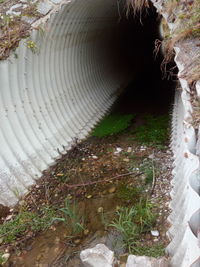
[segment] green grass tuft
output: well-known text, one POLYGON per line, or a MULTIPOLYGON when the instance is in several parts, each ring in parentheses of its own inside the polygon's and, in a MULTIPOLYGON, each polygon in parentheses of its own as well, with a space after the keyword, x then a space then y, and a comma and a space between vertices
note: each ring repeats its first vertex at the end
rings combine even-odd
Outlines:
POLYGON ((111 226, 115 228, 121 235, 125 246, 128 249, 129 253, 137 253, 136 249, 138 245, 141 234, 146 233, 152 229, 152 228, 155 224, 156 218, 156 214, 154 214, 152 210, 153 208, 153 204, 147 199, 145 199, 141 198, 139 202, 135 206, 131 207, 125 207, 119 208, 121 209, 117 211, 117 218, 114 219, 110 225, 111 226))
POLYGON ((43 208, 42 207, 40 214, 35 213, 27 211, 23 211, 18 214, 12 219, 10 221, 3 223, 5 224, 0 225, 0 237, 3 237, 3 242, 6 243, 10 243, 18 238, 19 236, 28 231, 38 232, 39 231, 45 230, 52 224, 53 218, 54 216, 55 218, 56 213, 55 209, 54 209, 47 206, 43 208))
POLYGON ((161 244, 156 244, 149 246, 142 246, 138 244, 136 244, 134 248, 136 254, 140 256, 146 255, 145 256, 157 258, 161 257, 165 255, 165 249, 163 245, 161 244))
POLYGON ((62 212, 62 217, 53 218, 55 219, 53 220, 61 221, 67 224, 71 229, 72 234, 77 234, 84 230, 83 218, 78 211, 77 203, 75 201, 72 205, 68 199, 66 199, 65 202, 65 206, 59 210, 62 212))
POLYGON ((111 114, 107 116, 96 126, 92 133, 93 136, 100 137, 105 137, 107 136, 116 134, 122 131, 127 128, 130 124, 132 119, 133 119, 134 115, 132 114, 125 115, 121 114, 111 114))
POLYGON ((134 139, 140 143, 143 144, 147 145, 160 146, 160 147, 166 144, 168 137, 169 127, 169 117, 165 115, 156 117, 151 115, 146 115, 144 119, 145 119, 145 124, 141 126, 137 127, 137 128, 134 132, 134 139))

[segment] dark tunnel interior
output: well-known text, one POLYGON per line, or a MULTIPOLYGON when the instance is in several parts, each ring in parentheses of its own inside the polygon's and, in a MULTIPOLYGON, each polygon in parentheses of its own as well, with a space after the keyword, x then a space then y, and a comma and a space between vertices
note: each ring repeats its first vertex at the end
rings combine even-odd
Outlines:
POLYGON ((126 88, 123 92, 112 109, 116 112, 130 113, 134 112, 141 113, 146 113, 161 114, 169 111, 173 100, 176 83, 176 79, 177 69, 174 61, 170 62, 166 65, 165 74, 161 68, 164 56, 161 50, 155 56, 155 40, 162 40, 162 37, 160 33, 160 28, 161 18, 151 3, 149 7, 139 14, 133 15, 131 12, 128 16, 122 13, 119 22, 118 31, 120 32, 120 36, 118 44, 119 45, 118 49, 121 51, 119 59, 121 65, 125 66, 126 72, 130 71, 130 81, 126 88))

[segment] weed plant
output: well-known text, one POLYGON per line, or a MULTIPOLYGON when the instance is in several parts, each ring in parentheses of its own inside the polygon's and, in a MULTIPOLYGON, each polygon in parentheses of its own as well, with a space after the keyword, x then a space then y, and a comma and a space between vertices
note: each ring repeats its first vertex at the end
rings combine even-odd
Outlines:
POLYGON ((117 212, 117 218, 109 225, 115 228, 121 235, 124 243, 130 254, 132 250, 132 248, 138 239, 140 234, 139 227, 134 221, 135 215, 136 215, 136 211, 134 207, 129 208, 127 207, 123 207, 118 211, 117 212))
POLYGON ((134 222, 140 227, 140 233, 148 232, 155 224, 156 220, 156 215, 152 212, 154 205, 149 200, 145 198, 141 198, 139 202, 135 206, 136 213, 134 218, 134 222))
POLYGON ((123 114, 111 114, 107 116, 101 121, 100 122, 93 131, 92 134, 93 136, 100 137, 104 137, 116 134, 124 130, 130 125, 131 121, 134 117, 134 115, 132 114, 127 114, 129 115, 123 114))
POLYGON ((72 232, 72 234, 77 234, 84 230, 83 219, 83 218, 78 212, 78 210, 76 202, 74 200, 74 202, 72 205, 68 199, 66 199, 64 208, 61 208, 60 211, 61 212, 63 216, 62 217, 58 217, 54 218, 54 220, 59 221, 61 221, 65 223, 71 228, 72 232))
POLYGON ((128 249, 129 253, 137 253, 137 249, 139 241, 141 234, 147 233, 154 226, 156 217, 152 210, 153 208, 153 204, 147 199, 140 198, 140 201, 135 206, 131 207, 125 207, 119 208, 121 209, 117 211, 117 216, 110 225, 111 226, 115 228, 121 235, 125 246, 128 249))
POLYGON ((158 167, 156 165, 153 160, 147 160, 149 161, 144 161, 141 167, 140 168, 141 172, 143 172, 145 176, 145 183, 146 185, 151 184, 152 184, 154 177, 157 177, 159 175, 160 171, 158 167))
POLYGON ((21 235, 28 231, 38 232, 39 231, 45 230, 51 225, 56 214, 56 210, 47 206, 43 208, 39 214, 32 212, 27 211, 23 211, 18 214, 12 219, 10 221, 3 223, 5 224, 0 225, 0 237, 3 237, 3 242, 6 243, 10 243, 15 240, 21 235))

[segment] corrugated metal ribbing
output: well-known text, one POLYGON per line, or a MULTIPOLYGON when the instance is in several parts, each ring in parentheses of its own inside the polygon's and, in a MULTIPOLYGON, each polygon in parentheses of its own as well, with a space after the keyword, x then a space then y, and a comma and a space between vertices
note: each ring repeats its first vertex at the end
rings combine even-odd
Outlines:
POLYGON ((11 56, 8 60, 0 62, 0 79, 1 83, 0 94, 0 119, 1 123, 0 134, 0 204, 13 206, 21 196, 27 192, 27 188, 34 183, 35 179, 41 176, 43 170, 55 162, 58 157, 69 149, 75 138, 84 138, 94 125, 110 107, 116 97, 114 93, 124 81, 121 77, 113 74, 103 47, 106 47, 106 38, 117 24, 117 6, 114 0, 110 1, 94 0, 78 0, 61 4, 58 13, 51 14, 44 26, 44 31, 34 30, 30 39, 37 44, 38 50, 35 54, 26 45, 26 40, 22 40, 17 51, 18 58, 11 56))
MULTIPOLYGON (((175 267, 200 267, 200 165, 199 159, 200 151, 199 147, 200 141, 200 135, 196 141, 195 131, 192 124, 193 120, 192 115, 193 111, 190 96, 190 87, 186 79, 182 78, 188 71, 188 69, 195 68, 194 63, 199 52, 194 44, 192 39, 186 50, 183 39, 175 48, 176 55, 175 60, 180 73, 178 74, 181 87, 176 93, 173 112, 172 125, 171 147, 174 155, 174 164, 171 197, 172 198, 170 206, 172 211, 169 217, 169 221, 172 225, 168 232, 169 237, 171 241, 167 248, 168 253, 171 258, 170 266, 175 267)), ((165 19, 172 33, 179 25, 176 23, 171 22, 167 9, 164 8, 164 1, 162 0, 157 1, 151 0, 157 9, 165 19)), ((197 81, 196 85, 193 89, 200 98, 200 81, 197 81)))
MULTIPOLYGON (((172 200, 170 204, 172 211, 169 217, 169 220, 172 225, 168 232, 171 242, 167 248, 167 250, 172 258, 171 262, 171 266, 179 267, 187 267, 191 266, 195 267, 200 266, 200 249, 198 237, 200 226, 200 198, 199 194, 200 190, 200 172, 199 157, 196 156, 196 140, 195 131, 191 123, 191 118, 192 110, 188 85, 186 80, 180 79, 182 91, 177 91, 174 107, 172 126, 172 134, 171 145, 174 155, 174 166, 173 175, 174 177, 172 181, 173 188, 171 192, 172 200)), ((183 66, 180 60, 180 49, 176 48, 176 62, 180 72, 183 70, 183 66)))

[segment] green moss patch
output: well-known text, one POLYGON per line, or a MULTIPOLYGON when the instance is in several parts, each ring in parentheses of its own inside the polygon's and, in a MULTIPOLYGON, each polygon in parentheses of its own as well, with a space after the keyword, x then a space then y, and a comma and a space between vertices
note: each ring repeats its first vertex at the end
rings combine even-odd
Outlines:
POLYGON ((165 145, 168 139, 169 127, 169 116, 164 115, 160 116, 158 116, 146 115, 144 119, 145 119, 145 121, 144 125, 137 127, 133 133, 134 133, 134 139, 140 143, 143 144, 160 146, 165 145))
POLYGON ((111 114, 107 116, 96 126, 92 133, 93 136, 100 137, 105 137, 111 135, 113 135, 119 133, 124 130, 130 125, 131 121, 134 117, 134 115, 132 114, 127 114, 129 115, 123 114, 111 114))

